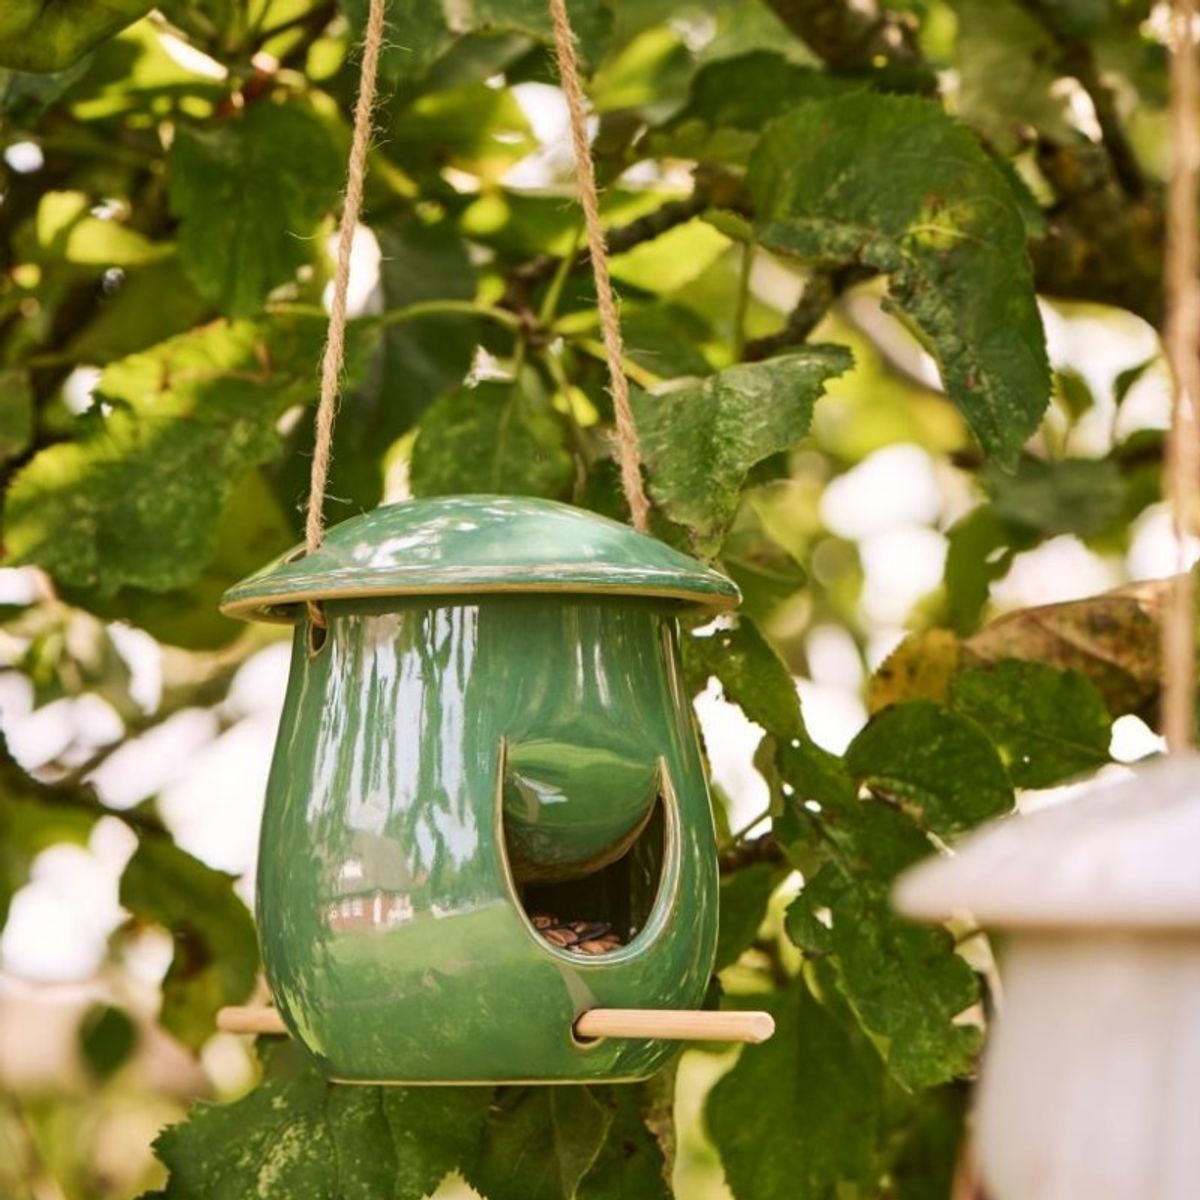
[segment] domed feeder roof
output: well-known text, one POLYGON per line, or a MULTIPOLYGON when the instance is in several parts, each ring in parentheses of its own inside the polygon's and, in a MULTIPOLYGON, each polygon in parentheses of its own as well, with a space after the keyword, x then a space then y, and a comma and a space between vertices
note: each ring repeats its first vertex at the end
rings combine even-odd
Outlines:
POLYGON ((1191 753, 1159 759, 1134 767, 1131 773, 1116 779, 1099 779, 1083 787, 1077 796, 1032 813, 1006 816, 964 840, 953 854, 919 864, 900 876, 892 895, 897 908, 910 917, 939 921, 969 911, 982 926, 998 929, 1079 929, 1200 931, 1200 756, 1191 753))
POLYGON ((718 611, 736 607, 741 597, 732 581, 660 541, 617 522, 565 504, 531 497, 474 495, 405 501, 355 516, 329 529, 319 550, 308 556, 300 546, 226 591, 220 607, 228 616, 291 622, 305 601, 416 595, 474 595, 484 593, 555 593, 641 596, 675 601, 694 609, 718 611))

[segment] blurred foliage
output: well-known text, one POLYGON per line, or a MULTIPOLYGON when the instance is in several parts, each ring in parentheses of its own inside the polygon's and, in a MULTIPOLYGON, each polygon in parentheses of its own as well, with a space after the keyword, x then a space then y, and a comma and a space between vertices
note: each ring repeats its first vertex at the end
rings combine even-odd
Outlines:
MULTIPOLYGON (((683 635, 689 686, 716 685, 762 732, 754 763, 771 797, 748 837, 721 812, 722 927, 712 1004, 769 1006, 777 1036, 711 1067, 703 1121, 682 1091, 672 1125, 673 1074, 636 1088, 352 1089, 327 1083, 291 1045, 267 1046, 258 1087, 228 1106, 201 1105, 158 1139, 160 1194, 176 1198, 420 1196, 454 1171, 489 1200, 667 1196, 676 1142, 721 1172, 734 1200, 948 1197, 989 1002, 987 981, 947 930, 910 927, 887 906, 896 873, 1018 800, 1108 762, 1114 717, 1157 718, 1160 583, 1004 613, 1003 584, 1061 539, 1118 565, 1159 492, 1160 435, 1128 415, 1154 383, 1158 355, 1139 337, 1111 379, 1082 353, 1049 365, 1042 314, 1113 330, 1160 321, 1166 51, 1156 9, 1141 0, 571 0, 595 116, 595 154, 656 533, 729 572, 746 596, 740 616, 683 635), (799 706, 794 676, 813 674, 815 633, 842 630, 859 679, 884 643, 894 649, 862 687, 871 718, 840 755, 820 746, 799 706), (946 549, 941 581, 904 614, 878 615, 873 550, 913 525, 946 549), (916 517, 906 487, 872 492, 849 519, 836 501, 900 443, 925 464, 936 502, 916 517)), ((0 15, 0 453, 4 567, 28 567, 34 595, 0 611, 0 650, 37 708, 83 696, 105 706, 120 732, 37 763, 0 756, 0 917, 48 848, 87 842, 105 817, 135 839, 104 973, 121 979, 126 948, 151 927, 171 936, 157 1023, 148 1030, 117 987, 84 1013, 75 1047, 85 1082, 52 1095, 12 1094, 0 1108, 0 1192, 120 1200, 148 1185, 146 1148, 114 1167, 102 1150, 115 1108, 155 1125, 176 1114, 174 1099, 130 1082, 151 1033, 198 1054, 211 1040, 216 1008, 251 996, 258 967, 251 920, 230 879, 181 848, 155 800, 110 809, 92 784, 103 763, 184 710, 222 708, 234 673, 264 642, 216 612, 222 590, 298 539, 305 497, 332 234, 349 137, 364 0, 107 0, 7 0, 0 15), (161 699, 136 701, 114 620, 158 638, 170 667, 161 699)), ((361 242, 379 277, 357 301, 325 515, 332 522, 396 496, 484 490, 553 496, 623 519, 603 353, 569 160, 556 133, 548 12, 542 0, 392 1, 361 242)))

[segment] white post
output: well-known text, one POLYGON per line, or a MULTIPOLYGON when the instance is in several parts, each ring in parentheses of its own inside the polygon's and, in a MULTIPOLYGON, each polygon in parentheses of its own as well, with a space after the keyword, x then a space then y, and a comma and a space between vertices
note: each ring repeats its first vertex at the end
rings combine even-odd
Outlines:
POLYGON ((978 1094, 977 1149, 984 1180, 992 1200, 1193 1200, 1200 1195, 1200 758, 1188 755, 1155 761, 1118 782, 1100 782, 1076 799, 1032 815, 1008 817, 967 840, 957 854, 922 864, 901 878, 894 893, 898 909, 910 916, 934 921, 969 912, 983 927, 1005 933, 999 957, 1005 1004, 989 1036, 978 1094))

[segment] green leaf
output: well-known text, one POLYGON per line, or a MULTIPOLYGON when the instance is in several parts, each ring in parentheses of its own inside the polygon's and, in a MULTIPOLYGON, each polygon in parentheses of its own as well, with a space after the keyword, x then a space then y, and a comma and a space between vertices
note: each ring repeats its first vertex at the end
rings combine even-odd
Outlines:
POLYGON ((136 1047, 138 1035, 135 1024, 122 1009, 109 1005, 95 1005, 84 1015, 79 1028, 79 1049, 93 1077, 101 1081, 108 1079, 127 1061, 136 1047))
POLYGON ((1015 786, 1026 788, 1050 787, 1109 762, 1112 719, 1099 692, 1084 676, 1040 663, 1005 660, 990 666, 966 670, 956 677, 951 687, 950 706, 983 728, 1000 753, 1015 786))
POLYGON ((666 1178, 667 1170, 662 1149, 647 1125, 644 1110, 651 1102, 650 1085, 641 1087, 620 1085, 615 1087, 592 1089, 593 1094, 612 1114, 607 1136, 593 1166, 582 1181, 578 1193, 580 1200, 671 1200, 672 1192, 666 1178))
MULTIPOLYGON (((97 395, 111 411, 94 409, 81 419, 82 437, 43 449, 13 480, 6 502, 6 543, 13 562, 37 563, 65 584, 110 595, 125 585, 160 592, 191 585, 214 557, 219 520, 237 484, 251 468, 278 453, 277 419, 291 406, 307 402, 317 389, 315 369, 325 325, 319 317, 288 317, 260 324, 217 322, 110 365, 101 378, 97 395)), ((350 376, 358 371, 362 341, 352 337, 350 376)))
POLYGON ((134 914, 165 926, 174 936, 174 955, 163 984, 162 1025, 188 1047, 196 1050, 214 1033, 216 1011, 224 1005, 243 1003, 254 987, 258 966, 257 936, 248 909, 233 890, 234 878, 210 868, 166 839, 143 838, 120 880, 120 903, 134 914))
POLYGON ((695 678, 716 676, 729 700, 741 707, 748 718, 781 738, 799 737, 804 729, 795 682, 787 667, 753 622, 742 616, 735 625, 685 639, 682 647, 689 676, 695 678))
POLYGON ((1073 424, 1095 407, 1096 399, 1086 378, 1078 371, 1072 368, 1060 368, 1053 371, 1054 398, 1073 424))
MULTIPOLYGON (((878 877, 851 877, 839 866, 829 863, 812 878, 788 910, 787 931, 801 951, 828 959, 840 991, 899 1083, 908 1088, 925 1087, 970 1073, 983 1038, 977 1025, 954 1024, 954 1018, 980 1001, 979 980, 969 965, 955 953, 952 936, 945 930, 906 923, 891 910, 887 894, 888 880, 878 877)), ((863 806, 862 815, 897 827, 882 834, 910 847, 913 863, 930 852, 929 843, 898 823, 902 819, 877 805, 863 806)))
POLYGON ((151 634, 160 642, 193 650, 212 650, 227 645, 244 632, 245 624, 223 615, 218 608, 223 593, 231 586, 288 549, 297 538, 259 471, 252 471, 236 485, 217 521, 214 538, 215 550, 193 583, 184 588, 161 592, 125 586, 110 596, 102 596, 93 591, 63 588, 64 598, 106 619, 127 621, 151 634))
POLYGON ((1118 465, 1110 459, 1067 459, 1050 462, 1023 457, 1015 475, 1010 476, 993 469, 984 473, 984 481, 992 500, 993 509, 1000 519, 1051 535, 1073 533, 1086 537, 1100 533, 1122 518, 1128 489, 1118 465))
POLYGON ((1114 377, 1112 391, 1114 404, 1118 407, 1123 404, 1130 392, 1151 368, 1155 367, 1160 361, 1160 355, 1156 353, 1142 361, 1121 371, 1114 377))
POLYGON ((743 598, 740 612, 760 622, 768 621, 780 606, 792 598, 808 580, 808 573, 794 555, 772 537, 751 504, 743 504, 721 547, 720 566, 738 586, 743 598))
POLYGON ((654 304, 638 307, 632 305, 621 308, 622 330, 629 359, 662 378, 706 375, 713 369, 701 349, 711 334, 706 322, 680 305, 666 300, 654 304))
POLYGON ((742 484, 753 466, 772 454, 791 447, 808 432, 814 404, 829 379, 850 369, 850 352, 839 346, 810 346, 797 353, 755 364, 731 367, 712 376, 669 391, 651 395, 634 388, 632 399, 642 457, 648 472, 652 496, 670 519, 689 528, 696 551, 709 557, 717 551, 735 513, 742 484))
POLYGON ((704 64, 693 78, 686 105, 665 124, 650 134, 648 148, 655 156, 692 158, 709 162, 745 163, 766 123, 801 101, 826 97, 866 86, 864 81, 844 79, 808 65, 796 64, 775 51, 758 50, 704 64))
POLYGON ((264 1082, 234 1104, 218 1106, 201 1102, 191 1109, 187 1123, 166 1128, 153 1145, 171 1175, 163 1195, 170 1200, 243 1200, 250 1196, 270 1200, 306 1196, 327 1200, 336 1197, 339 1166, 325 1108, 331 1086, 309 1065, 299 1047, 284 1042, 268 1052, 264 1082))
MULTIPOLYGON (((454 7, 417 0, 391 0, 388 9, 388 23, 399 35, 388 40, 381 61, 381 75, 391 82, 420 79, 464 35, 483 32, 492 35, 519 34, 550 45, 553 35, 547 5, 538 0, 476 0, 454 7)), ((571 0, 568 11, 585 60, 595 60, 609 34, 612 18, 608 0, 571 0)), ((342 4, 359 34, 365 26, 369 0, 342 0, 342 4)))
POLYGON ((480 1087, 386 1088, 380 1088, 383 1111, 394 1143, 396 1157, 395 1200, 415 1200, 432 1192, 451 1170, 464 1168, 476 1158, 493 1094, 492 1089, 480 1087))
MULTIPOLYGON (((439 313, 386 325, 358 386, 348 388, 339 403, 330 475, 326 493, 326 518, 331 523, 375 506, 382 500, 386 453, 436 399, 461 384, 471 365, 480 332, 480 322, 469 315, 439 313)), ((409 216, 372 226, 381 250, 380 281, 384 313, 431 301, 475 299, 476 279, 464 244, 449 220, 430 224, 409 216)), ((288 438, 284 454, 271 474, 274 489, 299 528, 308 491, 314 433, 313 421, 303 420, 288 438)))
POLYGON ((806 876, 805 888, 788 909, 786 929, 798 947, 821 964, 896 1080, 906 1088, 926 1086, 967 1073, 981 1041, 978 1028, 954 1023, 957 1016, 979 1001, 979 984, 969 965, 955 953, 953 941, 944 930, 913 926, 894 915, 888 896, 897 874, 933 852, 933 845, 906 813, 871 798, 858 799, 856 784, 842 762, 803 739, 779 747, 777 768, 786 784, 784 809, 774 826, 790 860, 806 876))
POLYGON ((578 1086, 514 1088, 503 1095, 489 1114, 483 1149, 477 1162, 464 1172, 469 1183, 490 1200, 576 1200, 584 1177, 596 1165, 614 1118, 614 1110, 598 1098, 604 1090, 578 1086))
POLYGON ((720 881, 719 904, 718 942, 714 970, 719 971, 737 961, 741 954, 753 944, 765 917, 770 900, 784 873, 774 864, 759 862, 722 876, 720 881))
POLYGON ((33 0, 5 0, 0 9, 0 67, 29 72, 56 72, 64 70, 89 50, 148 12, 154 6, 150 0, 33 0))
POLYGON ((34 397, 28 372, 18 369, 0 369, 0 463, 18 456, 28 448, 34 434, 34 397))
POLYGON ((179 125, 168 161, 168 186, 172 211, 179 217, 179 254, 198 290, 232 317, 256 315, 271 289, 292 279, 298 269, 320 255, 319 226, 335 202, 344 169, 343 158, 325 122, 308 108, 260 101, 218 127, 205 130, 179 125))
POLYGON ((966 1126, 969 1090, 960 1084, 931 1089, 912 1096, 892 1131, 888 1169, 897 1200, 946 1200, 953 1195, 954 1181, 958 1172, 959 1150, 966 1126))
POLYGON ((714 1085, 705 1107, 706 1122, 735 1200, 827 1200, 836 1195, 868 1194, 876 1176, 875 1149, 879 1120, 879 1065, 869 1049, 851 1035, 811 996, 802 981, 796 981, 768 1003, 777 1023, 774 1036, 764 1044, 744 1048, 735 1066, 714 1085))
POLYGON ((963 411, 985 450, 1004 465, 1014 465, 1024 440, 1037 426, 1049 398, 1050 379, 1043 334, 1025 248, 1024 224, 1012 189, 968 131, 934 104, 914 99, 859 93, 807 103, 769 125, 750 163, 749 186, 756 205, 759 241, 771 248, 826 265, 856 264, 888 274, 890 302, 921 331, 938 362, 947 392, 963 411))
POLYGON ((36 73, 0 68, 0 114, 11 119, 15 128, 32 126, 46 109, 57 101, 88 69, 89 63, 86 56, 63 70, 50 73, 36 73))
POLYGON ((946 839, 966 831, 983 820, 1010 810, 1013 803, 1012 786, 999 755, 979 725, 930 701, 914 700, 883 709, 856 737, 846 752, 846 766, 857 779, 897 802, 927 828, 946 839))
POLYGON ((239 1101, 219 1106, 203 1103, 193 1106, 187 1122, 168 1128, 155 1143, 156 1152, 171 1173, 164 1195, 170 1200, 292 1200, 298 1197, 330 1200, 419 1200, 433 1192, 449 1172, 475 1158, 492 1090, 487 1088, 346 1087, 327 1082, 296 1043, 280 1042, 265 1053, 263 1083, 239 1101))
POLYGON ((511 89, 490 87, 485 81, 451 90, 422 95, 411 105, 395 107, 383 139, 384 152, 406 173, 437 177, 447 165, 456 167, 498 184, 507 170, 538 147, 526 114, 511 89))
POLYGON ((1007 573, 1017 552, 1030 547, 1038 540, 1036 532, 1002 520, 993 505, 983 504, 972 510, 953 525, 947 535, 948 546, 943 578, 948 622, 957 633, 964 636, 977 629, 990 596, 990 585, 1007 573))
MULTIPOLYGON (((359 386, 344 397, 338 409, 332 466, 326 502, 332 522, 352 512, 373 508, 383 496, 385 450, 412 428, 432 402, 461 384, 470 367, 480 335, 480 323, 474 317, 441 314, 384 326, 378 349, 359 386)), ((449 220, 430 225, 411 217, 374 226, 380 250, 379 285, 385 313, 434 300, 474 300, 476 280, 466 247, 449 220)), ((301 424, 283 461, 290 498, 298 510, 307 493, 313 429, 311 420, 301 424)))
POLYGON ((1069 99, 1059 84, 1058 53, 1052 36, 1033 6, 1014 0, 960 0, 956 5, 958 28, 955 61, 961 80, 960 115, 1004 154, 1016 153, 1022 146, 1023 128, 1029 127, 1059 142, 1080 136, 1071 121, 1069 99))
POLYGON ((1112 0, 1042 0, 1042 7, 1046 10, 1052 27, 1069 37, 1086 37, 1096 34, 1109 19, 1112 9, 1112 0))
POLYGON ((466 492, 536 495, 564 499, 574 479, 574 463, 565 446, 563 421, 523 383, 490 382, 454 390, 435 402, 422 419, 412 458, 410 482, 414 496, 428 496, 466 492))

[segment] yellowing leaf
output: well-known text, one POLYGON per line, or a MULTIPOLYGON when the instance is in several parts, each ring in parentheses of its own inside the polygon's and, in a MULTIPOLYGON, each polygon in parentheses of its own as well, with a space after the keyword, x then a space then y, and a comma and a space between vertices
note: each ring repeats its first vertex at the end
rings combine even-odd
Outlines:
POLYGON ((1170 580, 1151 580, 1085 599, 1019 610, 995 620, 963 644, 963 664, 985 664, 1008 658, 1036 661, 1065 670, 1073 670, 1091 680, 1113 714, 1143 711, 1159 692, 1161 670, 1159 621, 1170 580))
POLYGON ((949 630, 931 629, 905 638, 880 666, 871 678, 868 687, 868 710, 873 715, 893 704, 909 699, 926 699, 943 702, 947 697, 951 680, 959 668, 959 639, 949 630))

